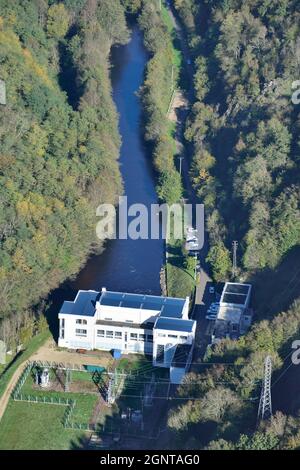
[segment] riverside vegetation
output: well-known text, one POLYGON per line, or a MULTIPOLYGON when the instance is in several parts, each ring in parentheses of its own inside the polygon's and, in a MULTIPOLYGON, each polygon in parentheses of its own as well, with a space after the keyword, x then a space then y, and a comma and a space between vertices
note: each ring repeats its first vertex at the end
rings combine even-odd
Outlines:
POLYGON ((0 108, 0 194, 2 210, 0 216, 0 282, 1 312, 0 335, 10 348, 29 339, 37 327, 34 316, 44 309, 38 301, 68 277, 78 272, 91 250, 100 248, 95 232, 95 208, 102 202, 114 202, 122 187, 118 161, 120 142, 117 113, 111 95, 108 57, 112 44, 124 44, 129 38, 123 7, 119 1, 67 0, 62 3, 49 0, 21 1, 0 0, 0 41, 1 79, 5 80, 7 89, 7 105, 0 108))

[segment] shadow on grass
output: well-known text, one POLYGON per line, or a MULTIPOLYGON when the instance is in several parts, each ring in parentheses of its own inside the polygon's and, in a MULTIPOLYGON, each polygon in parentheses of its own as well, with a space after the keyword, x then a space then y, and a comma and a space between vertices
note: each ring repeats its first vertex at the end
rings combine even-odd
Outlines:
POLYGON ((4 376, 15 363, 19 358, 20 357, 22 356, 23 352, 24 351, 19 351, 9 363, 4 369, 0 375, 0 379, 4 376))

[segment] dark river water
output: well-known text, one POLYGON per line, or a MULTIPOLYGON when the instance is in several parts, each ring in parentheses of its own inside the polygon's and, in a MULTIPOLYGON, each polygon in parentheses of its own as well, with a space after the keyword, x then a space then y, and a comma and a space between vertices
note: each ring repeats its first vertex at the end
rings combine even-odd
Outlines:
MULTIPOLYGON (((124 193, 128 198, 128 205, 135 203, 142 203, 149 207, 153 203, 157 202, 154 183, 154 177, 150 157, 147 153, 143 139, 141 126, 142 110, 140 101, 136 93, 143 82, 145 66, 149 57, 143 45, 142 35, 137 26, 133 24, 131 39, 127 45, 113 48, 111 56, 112 69, 111 74, 113 89, 113 96, 119 115, 119 130, 122 140, 120 159, 120 165, 124 186, 124 193)), ((72 290, 85 289, 99 289, 103 286, 111 290, 160 294, 160 271, 163 261, 163 240, 126 240, 112 240, 106 243, 106 249, 101 255, 91 257, 74 282, 69 285, 72 290)))

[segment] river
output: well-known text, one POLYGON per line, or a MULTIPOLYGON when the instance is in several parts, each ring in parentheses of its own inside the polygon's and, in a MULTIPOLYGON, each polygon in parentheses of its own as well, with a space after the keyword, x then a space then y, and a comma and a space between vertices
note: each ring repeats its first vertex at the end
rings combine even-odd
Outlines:
MULTIPOLYGON (((145 66, 148 59, 148 55, 143 45, 142 34, 135 23, 131 27, 131 40, 127 45, 114 47, 111 54, 112 71, 111 76, 113 91, 113 98, 119 114, 119 130, 122 140, 120 155, 120 167, 124 184, 124 194, 128 199, 128 205, 135 203, 142 203, 149 207, 152 203, 157 202, 151 159, 143 139, 141 122, 142 116, 141 102, 136 93, 143 82, 145 66)), ((104 285, 107 289, 128 292, 151 293, 160 296, 160 271, 163 261, 163 252, 164 248, 162 240, 117 240, 106 242, 105 250, 101 255, 93 256, 88 260, 86 265, 80 272, 74 282, 67 283, 70 289, 75 292, 79 289, 93 289, 98 290, 104 285)))

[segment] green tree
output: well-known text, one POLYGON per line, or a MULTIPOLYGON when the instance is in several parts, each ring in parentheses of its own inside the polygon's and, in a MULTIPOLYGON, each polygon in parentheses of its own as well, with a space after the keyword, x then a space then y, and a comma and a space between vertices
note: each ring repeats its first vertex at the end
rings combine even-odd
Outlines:
POLYGON ((68 30, 70 22, 69 14, 65 7, 63 3, 58 3, 60 4, 55 4, 51 5, 48 11, 47 26, 47 31, 49 36, 58 39, 63 38, 66 34, 68 30))
POLYGON ((179 173, 175 170, 168 173, 163 173, 159 178, 159 182, 157 190, 158 195, 161 200, 167 202, 165 203, 171 204, 179 202, 182 195, 182 186, 181 179, 179 173))
POLYGON ((218 282, 223 281, 227 279, 231 268, 231 260, 229 251, 221 241, 215 245, 210 248, 206 261, 209 263, 212 269, 214 279, 218 282))

